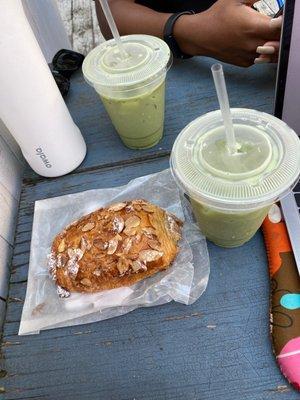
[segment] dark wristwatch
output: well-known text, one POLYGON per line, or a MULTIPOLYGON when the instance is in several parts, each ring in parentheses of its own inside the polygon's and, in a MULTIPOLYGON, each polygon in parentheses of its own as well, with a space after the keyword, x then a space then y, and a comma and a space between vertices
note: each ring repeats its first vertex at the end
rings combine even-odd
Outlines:
POLYGON ((163 35, 164 41, 167 43, 171 50, 175 58, 184 59, 190 58, 193 56, 183 53, 185 52, 182 52, 174 36, 173 37, 173 32, 174 26, 178 18, 183 15, 191 15, 195 13, 192 11, 185 11, 183 12, 175 13, 170 16, 165 25, 163 35))

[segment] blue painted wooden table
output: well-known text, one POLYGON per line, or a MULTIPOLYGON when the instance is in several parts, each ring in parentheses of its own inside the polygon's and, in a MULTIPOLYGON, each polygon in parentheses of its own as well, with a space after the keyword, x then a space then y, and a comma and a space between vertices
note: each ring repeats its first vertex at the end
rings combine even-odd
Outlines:
MULTIPOLYGON (((165 136, 155 148, 144 151, 134 151, 124 148, 114 131, 95 93, 84 82, 80 74, 74 77, 67 101, 70 111, 85 137, 89 152, 83 164, 73 173, 57 179, 45 179, 37 176, 28 169, 25 175, 18 219, 7 309, 2 339, 0 392, 3 399, 108 400, 167 400, 172 399, 207 400, 259 400, 272 399, 291 400, 299 398, 299 394, 289 386, 278 370, 273 356, 269 338, 268 303, 269 285, 265 250, 261 234, 257 233, 253 239, 241 248, 225 250, 208 243, 211 262, 211 274, 207 290, 201 298, 191 306, 172 303, 162 306, 137 310, 124 316, 92 324, 44 331, 37 335, 21 337, 17 335, 26 288, 34 201, 41 199, 89 189, 121 185, 136 177, 167 168, 170 150, 176 136, 187 123, 199 115, 218 107, 209 68, 212 62, 208 59, 192 59, 174 65, 168 76, 165 136)), ((272 113, 275 73, 275 66, 257 66, 247 70, 225 66, 225 70, 232 106, 254 108, 272 113)))

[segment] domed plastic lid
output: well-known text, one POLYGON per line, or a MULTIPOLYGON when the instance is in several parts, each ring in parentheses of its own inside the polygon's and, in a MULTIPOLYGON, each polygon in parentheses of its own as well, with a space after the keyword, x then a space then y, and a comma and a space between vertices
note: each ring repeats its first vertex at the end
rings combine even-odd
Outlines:
POLYGON ((86 57, 83 63, 83 73, 87 81, 93 86, 98 85, 112 87, 125 87, 144 83, 147 80, 161 75, 161 73, 166 72, 170 66, 172 61, 170 49, 165 42, 158 38, 148 35, 129 35, 121 37, 127 57, 122 58, 114 39, 104 42, 92 50, 86 57))
POLYGON ((226 145, 225 132, 220 110, 206 114, 190 123, 178 136, 173 147, 171 157, 171 169, 174 177, 179 186, 192 198, 201 202, 218 208, 231 210, 256 208, 271 204, 288 193, 298 180, 300 172, 300 141, 295 132, 279 119, 265 113, 247 109, 231 109, 233 123, 238 146, 236 154, 230 155, 226 145))

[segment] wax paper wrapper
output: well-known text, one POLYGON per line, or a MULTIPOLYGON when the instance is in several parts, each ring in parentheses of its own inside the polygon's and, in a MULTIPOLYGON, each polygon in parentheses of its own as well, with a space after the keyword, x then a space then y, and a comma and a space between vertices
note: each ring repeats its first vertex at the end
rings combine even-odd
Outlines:
POLYGON ((91 190, 79 193, 37 201, 35 205, 28 278, 26 297, 19 330, 19 334, 26 334, 39 333, 40 330, 94 322, 125 314, 139 307, 147 307, 167 303, 173 300, 188 305, 196 301, 206 288, 209 276, 209 258, 205 239, 194 221, 188 201, 180 194, 169 170, 142 177, 133 180, 126 185, 121 187, 91 190), (91 294, 73 293, 67 298, 60 298, 57 293, 57 287, 49 275, 47 258, 54 238, 66 226, 84 215, 115 202, 136 199, 140 198, 147 200, 173 213, 179 218, 185 221, 183 227, 183 236, 179 244, 180 250, 175 260, 170 268, 131 286, 113 289, 91 294))

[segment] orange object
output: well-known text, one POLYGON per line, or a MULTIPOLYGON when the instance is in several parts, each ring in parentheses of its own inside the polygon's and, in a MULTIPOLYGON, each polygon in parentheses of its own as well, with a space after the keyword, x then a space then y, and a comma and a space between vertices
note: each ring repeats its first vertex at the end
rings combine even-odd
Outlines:
POLYGON ((273 277, 280 267, 282 262, 280 255, 280 253, 292 252, 292 249, 287 230, 286 226, 284 222, 280 222, 275 224, 270 221, 268 217, 267 217, 264 222, 262 227, 264 232, 265 243, 268 256, 269 264, 270 276, 273 277))
POLYGON ((273 350, 280 369, 283 374, 296 389, 300 391, 300 306, 297 302, 300 296, 300 279, 291 246, 286 226, 283 220, 277 223, 273 222, 267 217, 264 222, 262 227, 269 260, 269 271, 271 287, 270 298, 270 328, 272 339, 273 350))

